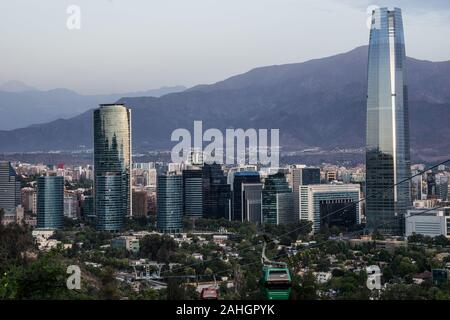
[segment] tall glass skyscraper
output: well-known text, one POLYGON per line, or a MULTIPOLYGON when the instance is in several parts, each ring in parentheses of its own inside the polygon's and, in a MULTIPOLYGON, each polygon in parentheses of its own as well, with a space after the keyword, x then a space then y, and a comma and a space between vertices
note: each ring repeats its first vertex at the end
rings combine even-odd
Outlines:
POLYGON ((183 176, 171 173, 158 175, 157 180, 157 227, 159 231, 169 233, 182 231, 183 207, 183 195, 182 188, 183 182, 182 177, 183 176))
POLYGON ((94 205, 97 221, 97 226, 98 230, 115 231, 122 229, 124 217, 131 215, 131 181, 130 177, 131 171, 131 110, 120 104, 102 104, 99 108, 94 111, 94 169, 95 173, 94 182, 95 187, 94 192, 95 199, 94 205))
POLYGON ((4 209, 4 211, 9 211, 15 209, 21 202, 21 194, 20 183, 16 173, 10 162, 4 161, 0 161, 0 209, 4 209))
POLYGON ((244 221, 244 216, 242 210, 242 184, 260 183, 260 176, 258 172, 250 171, 243 171, 234 173, 232 197, 232 205, 233 209, 232 213, 231 220, 244 221))
POLYGON ((231 204, 231 189, 229 184, 227 184, 227 179, 224 175, 221 165, 215 163, 211 164, 205 163, 202 169, 202 173, 203 181, 202 185, 203 189, 203 217, 208 218, 223 218, 228 219, 230 218, 231 204))
POLYGON ((60 176, 45 176, 37 178, 37 227, 47 229, 59 229, 63 227, 64 207, 64 177, 60 176))
POLYGON ((372 16, 368 62, 367 115, 366 140, 366 207, 367 225, 370 231, 376 230, 388 234, 401 234, 403 229, 403 217, 410 202, 410 181, 405 182, 395 187, 392 186, 410 177, 410 156, 407 88, 406 83, 406 59, 401 10, 397 8, 380 8, 373 11, 372 16))
POLYGON ((265 179, 264 186, 262 193, 262 209, 263 221, 264 223, 277 225, 282 224, 292 223, 299 220, 295 215, 293 205, 293 194, 284 174, 280 172, 269 176, 265 179))
POLYGON ((201 218, 203 215, 203 196, 202 183, 203 181, 201 168, 194 169, 189 169, 183 170, 182 174, 183 180, 183 201, 184 215, 190 218, 201 218))

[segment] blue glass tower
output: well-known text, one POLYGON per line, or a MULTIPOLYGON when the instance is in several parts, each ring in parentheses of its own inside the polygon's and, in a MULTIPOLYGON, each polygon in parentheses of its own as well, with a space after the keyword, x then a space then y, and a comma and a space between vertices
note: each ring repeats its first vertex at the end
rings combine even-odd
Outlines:
POLYGON ((95 187, 94 192, 95 199, 94 204, 94 208, 97 220, 97 229, 107 231, 117 231, 121 229, 123 225, 124 218, 131 215, 131 181, 130 177, 131 163, 131 111, 123 105, 109 104, 102 104, 99 108, 94 111, 94 173, 95 171, 94 183, 95 187))
POLYGON ((295 217, 293 205, 293 195, 284 174, 280 172, 269 176, 265 179, 264 186, 262 193, 262 214, 264 223, 276 225, 291 223, 295 222, 295 217))
POLYGON ((64 178, 61 176, 45 176, 37 178, 37 227, 47 229, 59 229, 63 227, 64 207, 64 178))
POLYGON ((373 11, 372 16, 368 61, 367 115, 366 140, 366 204, 367 227, 372 231, 377 230, 383 233, 397 235, 402 234, 403 217, 410 202, 410 185, 409 181, 392 188, 392 186, 410 177, 410 157, 408 111, 408 95, 406 83, 406 59, 401 10, 397 8, 380 8, 373 11))
POLYGON ((200 169, 187 169, 182 171, 183 187, 183 199, 184 215, 190 218, 201 218, 203 215, 203 198, 202 181, 203 183, 202 170, 200 169))
POLYGON ((171 174, 166 174, 158 175, 157 180, 157 227, 159 231, 169 233, 182 231, 183 207, 183 192, 182 190, 183 180, 181 175, 171 174))

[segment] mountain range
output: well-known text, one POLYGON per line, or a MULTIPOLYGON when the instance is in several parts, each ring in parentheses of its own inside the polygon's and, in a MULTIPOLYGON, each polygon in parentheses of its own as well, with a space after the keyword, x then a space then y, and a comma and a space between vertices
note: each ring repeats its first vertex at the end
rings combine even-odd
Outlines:
POLYGON ((159 97, 168 93, 184 91, 186 88, 182 86, 165 87, 145 91, 124 93, 103 95, 82 95, 68 89, 63 88, 59 88, 46 91, 42 91, 27 85, 21 81, 9 81, 0 86, 0 111, 2 115, 0 119, 0 129, 9 130, 47 122, 57 119, 64 119, 73 117, 90 109, 101 103, 114 102, 125 96, 129 97, 146 96, 159 97))
MULTIPOLYGON (((118 101, 132 108, 133 150, 140 151, 159 149, 169 149, 176 143, 170 141, 171 132, 177 128, 193 129, 193 120, 203 120, 203 129, 216 128, 222 130, 229 128, 280 128, 280 144, 284 150, 299 150, 316 147, 323 150, 360 148, 364 146, 365 130, 367 59, 367 46, 362 46, 348 52, 324 58, 299 63, 261 67, 210 85, 199 85, 181 92, 169 93, 159 97, 121 97, 118 101)), ((409 94, 411 145, 412 153, 416 159, 432 160, 450 156, 450 61, 436 62, 420 60, 408 57, 407 62, 409 94)), ((0 152, 8 152, 63 150, 73 150, 81 147, 92 148, 92 109, 74 117, 7 131, 0 131, 0 152)))

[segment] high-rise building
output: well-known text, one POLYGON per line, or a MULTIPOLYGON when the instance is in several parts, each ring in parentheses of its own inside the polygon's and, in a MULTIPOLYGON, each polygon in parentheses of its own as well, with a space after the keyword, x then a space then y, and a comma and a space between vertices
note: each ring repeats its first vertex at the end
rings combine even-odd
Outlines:
POLYGON ((244 220, 259 224, 263 222, 262 215, 262 195, 263 183, 243 183, 241 187, 242 187, 242 207, 241 211, 242 211, 244 220))
POLYGON ((108 231, 117 231, 121 229, 123 225, 124 218, 131 215, 131 181, 130 177, 131 173, 131 111, 123 105, 117 104, 102 104, 99 108, 94 111, 94 168, 95 172, 94 185, 94 208, 96 216, 98 229, 108 231))
POLYGON ((408 95, 406 83, 406 59, 401 10, 397 8, 384 8, 373 9, 372 16, 368 62, 366 149, 366 208, 367 226, 370 231, 377 230, 382 233, 397 235, 403 233, 403 218, 411 202, 410 187, 410 155, 409 136, 408 95))
POLYGON ((436 181, 435 174, 432 172, 427 172, 426 176, 427 192, 427 198, 434 198, 436 195, 436 181))
POLYGON ((16 173, 10 162, 0 161, 0 209, 4 209, 6 211, 14 210, 17 206, 21 204, 21 196, 20 183, 16 173))
POLYGON ((418 173, 422 170, 416 169, 412 169, 412 176, 414 176, 411 180, 411 200, 413 201, 418 200, 422 200, 422 195, 423 179, 423 175, 418 173))
POLYGON ((231 190, 220 164, 212 163, 214 164, 205 164, 202 169, 203 185, 202 183, 203 191, 203 217, 208 218, 221 218, 230 219, 231 203, 231 190))
POLYGON ((287 192, 283 193, 276 193, 276 200, 277 208, 276 206, 277 215, 276 213, 277 221, 277 225, 289 224, 290 223, 295 223, 298 219, 294 212, 293 201, 293 192, 287 192))
POLYGON ((437 173, 435 177, 436 183, 436 194, 437 198, 443 201, 448 201, 448 197, 449 177, 441 173, 437 173))
POLYGON ((171 233, 176 232, 180 232, 182 229, 183 209, 182 176, 176 174, 169 173, 158 175, 157 180, 157 228, 162 232, 171 233))
POLYGON ((22 206, 24 209, 24 211, 28 213, 33 212, 34 203, 36 198, 35 196, 35 192, 34 188, 26 187, 21 189, 21 202, 22 206))
POLYGON ((300 187, 300 201, 301 215, 302 219, 311 221, 313 224, 313 231, 317 232, 323 227, 331 227, 335 226, 344 229, 350 229, 360 222, 361 213, 360 212, 360 186, 357 184, 324 184, 320 185, 308 185, 300 187))
POLYGON ((233 179, 233 187, 232 194, 233 194, 232 205, 233 207, 231 219, 239 221, 244 221, 244 217, 242 213, 242 184, 255 183, 260 183, 260 174, 256 171, 244 171, 240 172, 235 172, 233 179))
POLYGON ((264 188, 262 192, 262 208, 263 222, 265 223, 278 225, 281 224, 291 223, 295 221, 295 215, 293 205, 292 191, 287 182, 284 173, 276 173, 267 177, 264 182, 264 188))
POLYGON ((133 217, 146 217, 148 212, 148 196, 146 191, 142 190, 134 190, 132 191, 133 213, 133 217))
POLYGON ((299 187, 302 185, 320 184, 320 168, 310 168, 304 167, 302 168, 292 168, 292 176, 293 198, 294 212, 300 221, 299 195, 299 187))
POLYGON ((42 176, 37 179, 37 227, 43 229, 59 229, 63 227, 64 211, 64 177, 58 176, 42 176))
POLYGON ((183 211, 185 216, 191 218, 201 218, 203 215, 203 189, 202 185, 203 181, 202 174, 202 170, 199 168, 183 170, 182 174, 183 180, 183 211))
POLYGON ((92 218, 95 216, 94 213, 94 197, 92 196, 85 196, 83 202, 82 207, 83 213, 83 217, 88 218, 92 218))
POLYGON ((67 193, 65 194, 64 195, 64 216, 69 217, 67 218, 75 219, 78 217, 79 213, 79 201, 77 195, 72 193, 67 193))

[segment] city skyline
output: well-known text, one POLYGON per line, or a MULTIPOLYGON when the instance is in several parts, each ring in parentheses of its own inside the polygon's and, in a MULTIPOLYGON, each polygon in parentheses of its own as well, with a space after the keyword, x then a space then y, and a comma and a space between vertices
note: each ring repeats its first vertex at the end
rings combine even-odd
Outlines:
MULTIPOLYGON (((40 46, 30 57, 37 62, 29 75, 45 66, 44 60, 56 57, 45 78, 51 83, 55 70, 68 72, 67 83, 78 79, 80 69, 86 78, 81 85, 93 90, 110 86, 133 86, 143 81, 154 63, 163 70, 174 55, 186 63, 186 53, 203 52, 194 58, 204 67, 213 65, 219 68, 206 73, 199 69, 190 79, 210 76, 223 67, 230 73, 242 63, 258 63, 278 52, 277 59, 307 54, 309 49, 323 52, 345 46, 365 33, 367 44, 345 53, 302 63, 262 67, 217 83, 153 97, 133 95, 129 97, 97 96, 86 99, 66 90, 10 92, 0 91, 0 114, 16 114, 2 123, 14 122, 30 109, 55 116, 57 108, 95 104, 74 117, 12 130, 0 131, 0 300, 183 300, 176 308, 159 306, 166 315, 219 315, 214 306, 196 306, 184 300, 222 300, 220 316, 265 315, 264 309, 279 308, 275 300, 368 300, 450 300, 450 168, 448 112, 450 105, 450 61, 435 63, 407 57, 406 52, 410 45, 421 52, 445 54, 450 45, 430 46, 450 25, 450 8, 444 0, 397 0, 373 6, 368 0, 325 0, 320 5, 314 0, 246 0, 201 0, 190 2, 153 0, 125 6, 123 0, 71 3, 66 12, 70 17, 66 24, 72 42, 59 41, 43 60, 41 47, 62 35, 51 27, 55 20, 65 21, 49 8, 64 8, 70 3, 64 2, 37 7, 36 17, 47 18, 36 31, 49 30, 44 41, 28 35, 29 43, 18 45, 23 49, 38 42, 40 46), (162 52, 146 29, 132 34, 137 26, 171 26, 165 30, 150 29, 166 41, 162 52), (232 55, 249 44, 254 50, 262 45, 271 48, 252 61, 252 49, 241 55, 232 55), (60 69, 60 46, 78 58, 60 69), (217 64, 217 57, 209 50, 201 51, 204 45, 219 51, 231 64, 217 64), (334 16, 335 26, 314 23, 327 15, 334 16), (111 63, 126 59, 130 52, 133 59, 111 70, 111 63), (368 16, 358 28, 355 23, 366 8, 368 16), (307 34, 307 39, 299 37, 294 44, 288 40, 298 32, 307 34), (197 29, 207 22, 212 26, 208 30, 197 29), (307 19, 296 19, 299 8, 307 19), (418 36, 416 27, 430 34, 418 36), (108 45, 113 37, 121 46, 108 45), (425 148, 428 158, 417 156, 425 148), (54 105, 46 105, 49 94, 54 105), (213 37, 220 29, 219 42, 213 37), (298 22, 309 27, 298 29, 298 22), (21 153, 8 152, 18 147, 21 153)), ((27 26, 20 30, 8 30, 7 43, 16 32, 26 32, 27 26)), ((13 15, 6 15, 6 23, 14 29, 13 15)), ((198 66, 192 59, 186 70, 176 70, 181 73, 198 66)), ((284 307, 268 314, 279 316, 286 311, 284 307)), ((171 78, 175 72, 167 67, 163 75, 171 78)), ((162 80, 161 74, 155 71, 150 77, 162 80)), ((18 50, 16 63, 24 62, 18 50)), ((3 9, 17 6, 0 4, 3 9)))

